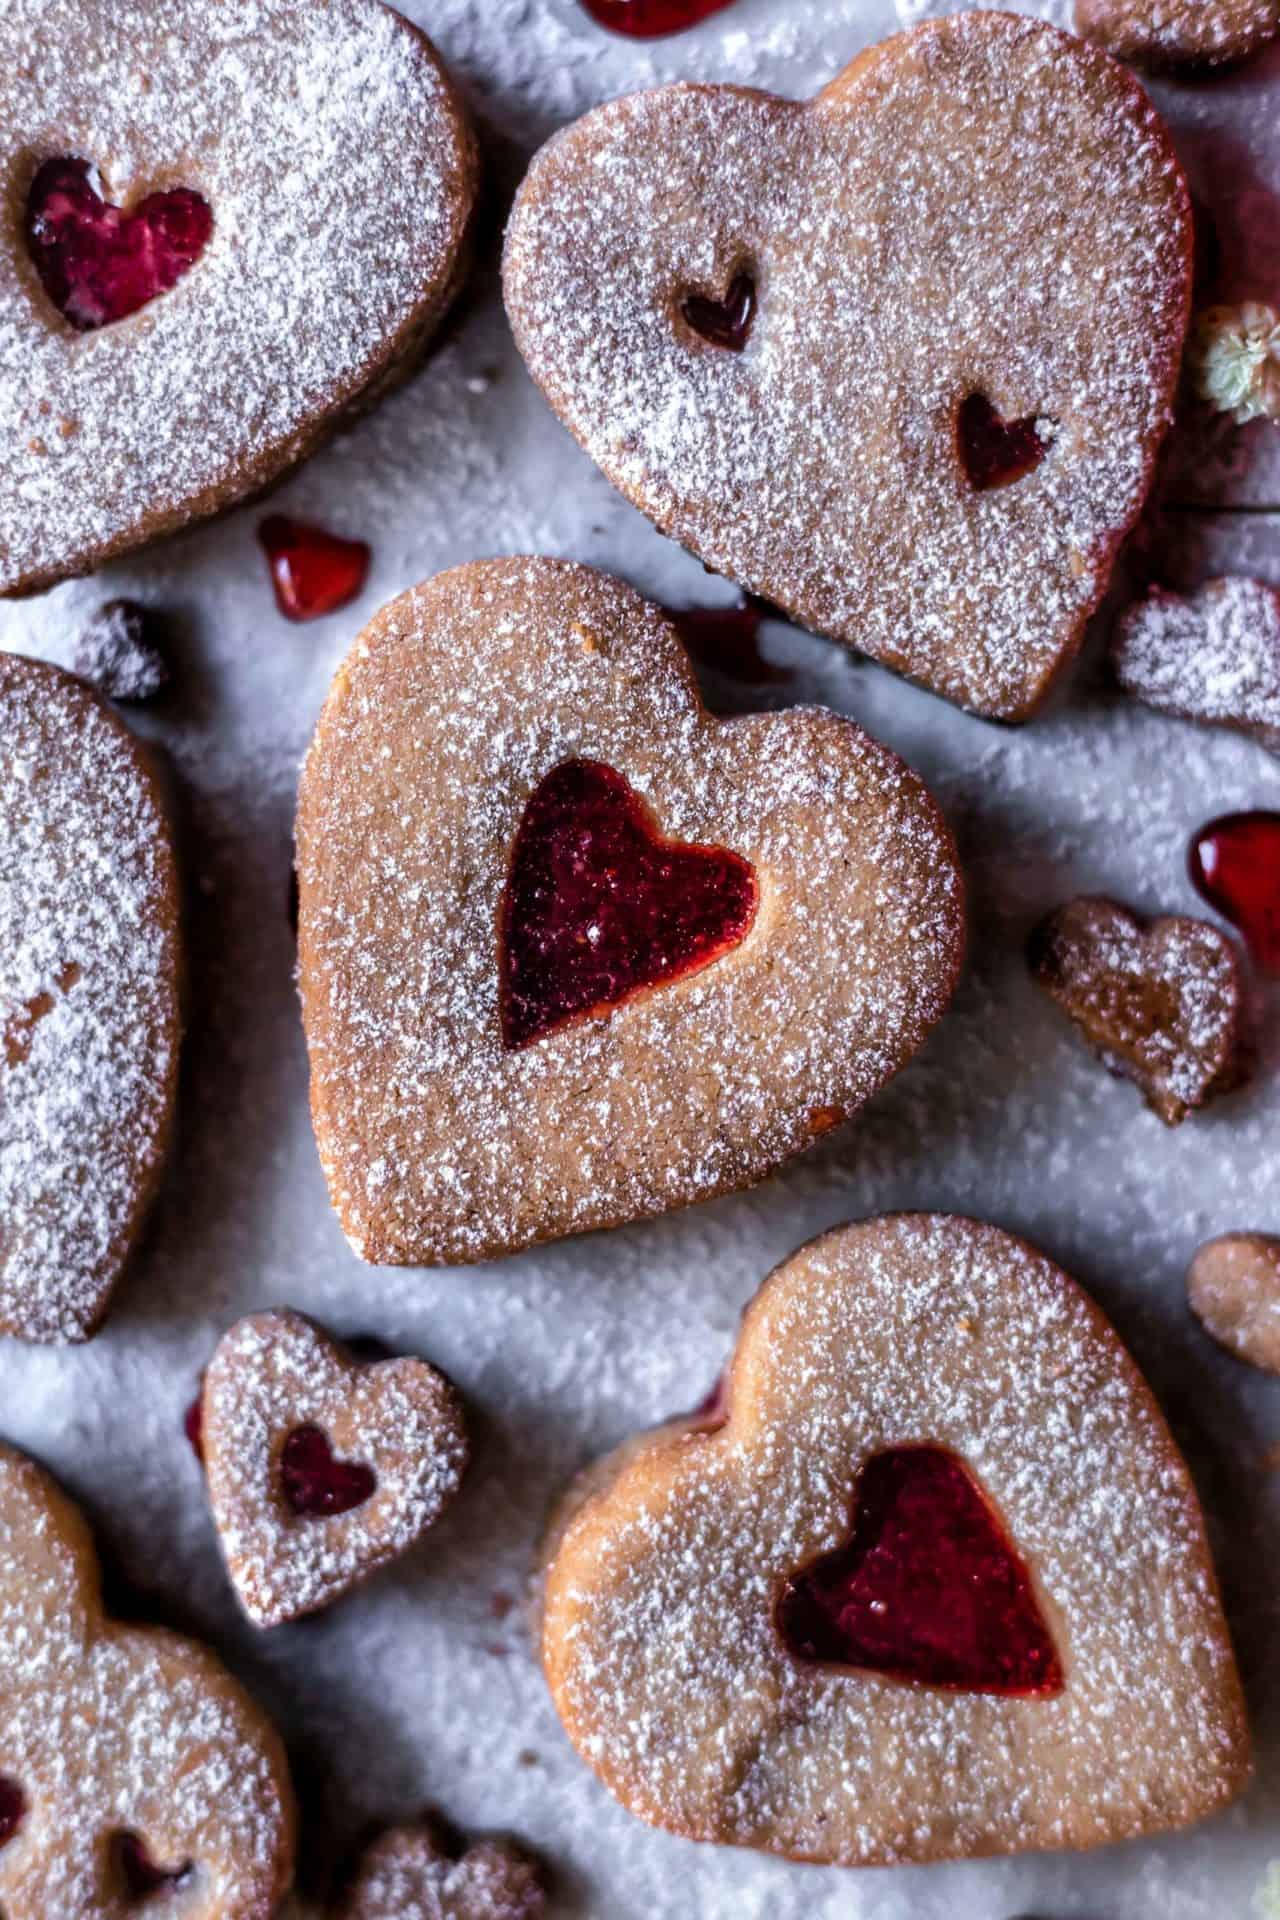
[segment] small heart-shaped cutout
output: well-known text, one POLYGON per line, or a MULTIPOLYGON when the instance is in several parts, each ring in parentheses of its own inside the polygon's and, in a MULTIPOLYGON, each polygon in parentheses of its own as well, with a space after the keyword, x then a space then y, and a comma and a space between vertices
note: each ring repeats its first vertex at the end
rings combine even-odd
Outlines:
POLYGON ((975 491, 983 492, 1008 486, 1025 477, 1042 462, 1051 447, 1046 423, 1036 415, 1006 422, 985 395, 973 392, 962 404, 957 415, 956 429, 959 452, 967 478, 975 491))
POLYGON ((6 1845, 13 1837, 21 1824, 27 1809, 26 1797, 20 1784, 10 1777, 0 1775, 0 1847, 6 1845))
POLYGON ((352 1511, 370 1499, 376 1490, 377 1476, 366 1464, 337 1458, 326 1433, 316 1425, 303 1425, 288 1433, 280 1459, 281 1486, 288 1505, 297 1516, 311 1518, 328 1517, 352 1511))
POLYGON ((1280 812, 1260 810, 1223 816, 1210 823, 1195 836, 1190 853, 1190 874, 1200 894, 1239 929, 1259 966, 1269 974, 1280 974, 1280 812))
POLYGON ((530 796, 517 833, 499 927, 503 1045, 513 1050, 543 1038, 578 1018, 614 1010, 639 993, 704 968, 744 939, 755 915, 758 891, 750 866, 738 855, 721 848, 677 844, 664 839, 624 776, 600 762, 569 761, 551 770, 530 796))
POLYGON ((189 1861, 176 1868, 163 1868, 153 1860, 144 1841, 135 1833, 121 1833, 113 1838, 112 1853, 116 1868, 129 1900, 140 1904, 165 1891, 177 1891, 189 1882, 194 1869, 189 1861))
POLYGON ((1062 1691, 1062 1670, 1028 1573, 991 1506, 962 1462, 942 1448, 921 1445, 895 1448, 871 1457, 858 1477, 851 1538, 787 1580, 778 1600, 777 1624, 788 1649, 801 1660, 863 1669, 940 1688, 1040 1698, 1062 1691))
POLYGON ((687 294, 681 305, 681 311, 688 326, 711 345, 740 354, 747 342, 756 312, 756 293, 754 279, 744 271, 734 278, 723 301, 700 293, 687 294))
POLYGON ((81 158, 61 157, 47 160, 37 169, 26 204, 27 247, 47 295, 73 328, 88 332, 124 319, 176 285, 202 255, 213 231, 213 213, 201 194, 185 187, 149 194, 129 213, 103 198, 97 169, 81 158))
POLYGON ((586 11, 599 24, 617 33, 635 38, 655 38, 682 32, 733 4, 733 0, 580 0, 586 11))

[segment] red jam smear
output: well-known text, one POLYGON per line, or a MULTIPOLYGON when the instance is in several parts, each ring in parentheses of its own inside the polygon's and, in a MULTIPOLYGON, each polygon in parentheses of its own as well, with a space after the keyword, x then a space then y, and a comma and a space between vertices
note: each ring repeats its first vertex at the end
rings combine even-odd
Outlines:
POLYGON ((4 1847, 15 1835, 25 1815, 27 1808, 26 1796, 18 1782, 7 1776, 0 1775, 0 1848, 4 1847))
POLYGON ((597 23, 614 32, 635 38, 654 38, 681 32, 733 4, 733 0, 580 0, 586 11, 597 23))
POLYGON ((759 632, 767 610, 762 602, 747 599, 730 606, 669 609, 670 616, 687 650, 698 664, 722 676, 747 685, 781 684, 791 679, 789 672, 766 659, 759 649, 759 632))
POLYGON ((748 862, 724 848, 674 843, 661 835, 643 803, 622 775, 600 761, 570 760, 554 768, 533 791, 518 830, 500 915, 499 948, 502 1039, 506 1049, 522 1048, 581 1018, 613 1010, 643 991, 701 970, 742 941, 755 917, 759 890, 748 862))
POLYGON ((171 289, 200 257, 213 231, 213 212, 200 194, 185 188, 152 193, 128 213, 103 198, 97 169, 85 159, 64 156, 48 159, 38 168, 27 198, 26 245, 46 293, 72 327, 85 332, 122 320, 171 289))
POLYGON ((201 1388, 187 1408, 183 1420, 183 1429, 188 1442, 198 1461, 204 1465, 202 1383, 201 1388))
POLYGON ((1223 816, 1207 824, 1192 840, 1189 859, 1191 877, 1200 894, 1220 913, 1238 927, 1259 967, 1271 974, 1280 974, 1280 812, 1259 810, 1223 816))
POLYGON ((850 1540, 786 1580, 777 1604, 777 1626, 789 1650, 801 1661, 837 1664, 939 1688, 1040 1698, 1062 1691, 1063 1671, 1023 1563, 977 1483, 956 1455, 933 1445, 892 1448, 871 1458, 858 1478, 850 1540))
POLYGON ((956 426, 958 448, 967 477, 975 491, 986 491, 1012 484, 1034 470, 1048 454, 1050 444, 1041 434, 1037 415, 1006 422, 985 395, 975 393, 968 396, 959 409, 956 426))
POLYGON ((756 310, 755 282, 747 273, 739 273, 732 282, 724 299, 718 300, 704 294, 690 294, 682 300, 681 311, 688 326, 709 344, 739 354, 747 343, 756 310))
POLYGON ((175 1869, 161 1868, 152 1859, 143 1841, 134 1833, 116 1835, 114 1846, 115 1861, 128 1898, 135 1902, 142 1902, 163 1891, 178 1889, 188 1882, 192 1872, 192 1864, 188 1862, 175 1869))
POLYGON ((288 619, 301 623, 333 612, 355 599, 365 585, 370 561, 370 547, 365 543, 336 536, 316 526, 281 515, 271 515, 261 523, 257 535, 267 557, 278 610, 288 619))
POLYGON ((361 1463, 341 1460, 334 1455, 327 1435, 316 1425, 304 1425, 292 1430, 285 1441, 280 1462, 280 1479, 286 1501, 295 1514, 307 1518, 330 1517, 346 1513, 365 1503, 375 1492, 377 1481, 372 1469, 361 1463))

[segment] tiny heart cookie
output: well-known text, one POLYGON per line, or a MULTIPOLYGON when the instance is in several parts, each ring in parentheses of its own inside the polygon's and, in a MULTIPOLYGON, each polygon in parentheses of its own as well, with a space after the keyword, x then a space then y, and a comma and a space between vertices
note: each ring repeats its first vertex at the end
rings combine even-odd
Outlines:
POLYGON ((732 86, 675 85, 606 104, 555 137, 534 161, 515 204, 506 244, 505 296, 518 347, 551 405, 616 487, 699 558, 809 627, 842 640, 972 710, 1012 721, 1030 716, 1070 658, 1105 587, 1117 546, 1141 508, 1171 411, 1190 305, 1192 232, 1188 194, 1168 135, 1136 82, 1106 56, 1036 21, 974 11, 926 23, 859 57, 810 104, 732 86))
POLYGON ((555 1704, 575 1746, 623 1805, 650 1822, 686 1836, 847 1866, 923 1861, 1102 1843, 1185 1824, 1225 1806, 1247 1779, 1249 1733, 1194 1489, 1155 1403, 1108 1322, 1070 1278, 1027 1244, 972 1220, 899 1215, 835 1230, 805 1247, 771 1275, 744 1318, 718 1427, 683 1419, 626 1444, 570 1491, 547 1544, 542 1656, 555 1704))
POLYGON ((313 449, 341 417, 412 366, 460 282, 477 179, 477 155, 454 90, 427 39, 378 0, 330 0, 318 7, 287 0, 175 0, 160 11, 142 0, 13 0, 0 13, 0 119, 6 199, 26 214, 7 219, 0 259, 0 361, 15 372, 0 383, 0 424, 8 480, 0 504, 0 592, 30 592, 258 492, 313 449))
POLYGON ((1280 1374, 1280 1238, 1263 1233, 1227 1233, 1200 1246, 1187 1274, 1189 1304, 1211 1336, 1235 1355, 1266 1371, 1280 1374))
POLYGON ((542 1920, 547 1904, 536 1862, 522 1851, 507 1843, 490 1840, 477 1842, 460 1851, 445 1845, 430 1823, 387 1831, 364 1852, 346 1897, 339 1902, 332 1920, 542 1920))
POLYGON ((1112 662, 1119 684, 1128 693, 1161 712, 1246 733, 1280 755, 1280 590, 1244 575, 1213 579, 1186 597, 1157 586, 1123 615, 1113 641, 1112 662))
POLYGON ((0 1906, 8 1920, 121 1920, 154 1895, 157 1910, 192 1920, 269 1920, 292 1875, 295 1815, 282 1745, 265 1717, 208 1650, 165 1630, 117 1626, 102 1614, 97 1557, 84 1519, 50 1479, 18 1450, 0 1443, 0 1906))
POLYGON ((432 1526, 458 1489, 468 1457, 462 1407, 451 1385, 426 1362, 404 1356, 365 1366, 353 1363, 325 1331, 295 1312, 280 1309, 241 1320, 224 1335, 206 1372, 202 1396, 201 1437, 210 1501, 230 1577, 248 1617, 257 1627, 269 1627, 321 1609, 408 1548, 432 1526))
POLYGON ((163 1167, 173 1128, 179 1062, 181 951, 176 863, 166 809, 149 756, 104 703, 81 682, 46 664, 0 653, 0 1332, 40 1341, 82 1340, 93 1332, 106 1310, 112 1286, 141 1231, 163 1167))
POLYGON ((1152 1109, 1171 1127, 1180 1124, 1191 1111, 1240 1085, 1244 1077, 1242 997, 1239 964, 1233 944, 1208 923, 1181 916, 1164 916, 1146 922, 1109 899, 1081 896, 1053 912, 1032 932, 1027 959, 1034 979, 1072 1019, 1108 1070, 1135 1083, 1152 1109))
POLYGON ((312 1074, 312 1113, 331 1198, 355 1250, 374 1263, 462 1262, 653 1214, 756 1181, 859 1107, 907 1061, 945 1009, 962 959, 963 891, 953 843, 933 801, 907 766, 845 719, 813 709, 717 721, 702 706, 688 659, 669 620, 620 582, 568 562, 514 559, 460 567, 395 600, 360 636, 336 679, 303 772, 297 825, 301 987, 312 1074))
POLYGON ((1247 59, 1280 33, 1280 0, 1076 0, 1075 19, 1077 31, 1122 59, 1153 69, 1215 67, 1247 59))

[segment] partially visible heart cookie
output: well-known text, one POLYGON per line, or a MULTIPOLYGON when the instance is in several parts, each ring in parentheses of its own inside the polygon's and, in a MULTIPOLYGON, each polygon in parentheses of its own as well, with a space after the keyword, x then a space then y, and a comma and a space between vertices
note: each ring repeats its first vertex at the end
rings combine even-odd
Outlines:
POLYGON ((172 1136, 178 1076, 181 951, 176 863, 167 812, 150 758, 105 704, 81 682, 44 663, 0 653, 0 1333, 41 1341, 85 1340, 106 1312, 112 1287, 142 1229, 172 1136))
POLYGON ((406 1356, 364 1366, 353 1363, 324 1330, 295 1312, 280 1309, 241 1320, 224 1335, 207 1370, 202 1393, 201 1439, 211 1505, 230 1579, 248 1616, 257 1627, 269 1627, 321 1609, 410 1547, 436 1521, 459 1487, 468 1454, 462 1407, 451 1385, 426 1362, 406 1356))
POLYGON ((300 979, 312 1074, 312 1114, 331 1197, 353 1246, 368 1261, 407 1264, 480 1260, 542 1240, 662 1212, 758 1180, 859 1107, 910 1059, 946 1006, 962 960, 963 890, 951 837, 927 791, 903 763, 848 721, 814 709, 720 721, 707 714, 672 624, 620 582, 570 563, 514 558, 458 568, 395 600, 357 640, 332 689, 304 769, 299 801, 300 979))
POLYGON ((1280 1237, 1259 1233, 1228 1233, 1204 1243, 1197 1251, 1187 1275, 1189 1304, 1212 1337, 1240 1358, 1267 1371, 1280 1375, 1280 1237))
POLYGON ((1190 304, 1192 233, 1188 194, 1168 135, 1136 82, 1106 56, 1036 21, 970 11, 921 25, 860 56, 813 101, 802 105, 742 87, 677 85, 611 102, 555 136, 534 160, 515 204, 506 242, 504 293, 519 349, 550 404, 620 492, 701 559, 812 629, 843 641, 974 711, 1012 721, 1029 717, 1073 655, 1147 489, 1172 407, 1190 304))
POLYGON ((459 1851, 445 1846, 429 1822, 387 1831, 365 1851, 345 1898, 339 1904, 332 1920, 540 1920, 547 1907, 537 1863, 516 1847, 493 1840, 478 1841, 459 1851))
POLYGON ((542 1657, 556 1707, 579 1753, 632 1813, 684 1836, 843 1865, 886 1864, 1093 1845, 1183 1825, 1222 1808, 1249 1775, 1244 1707, 1193 1486, 1151 1395, 1104 1316, 1063 1272, 1025 1243, 974 1221, 899 1215, 832 1231, 776 1269, 747 1311, 731 1367, 724 1422, 712 1430, 684 1420, 628 1443, 571 1492, 547 1542, 542 1657))
POLYGON ((258 492, 314 449, 342 417, 412 367, 460 283, 477 183, 477 154, 456 93, 427 38, 378 0, 331 0, 319 7, 288 0, 174 0, 160 12, 143 0, 14 0, 0 12, 0 162, 9 217, 0 254, 0 362, 17 372, 0 383, 0 426, 8 479, 0 505, 0 593, 31 592, 258 492))
POLYGON ((9 1920, 122 1920, 154 1896, 156 1911, 193 1920, 270 1920, 292 1874, 295 1818, 283 1747, 262 1713, 208 1650, 165 1630, 118 1626, 102 1614, 97 1556, 80 1513, 44 1473, 16 1449, 0 1444, 0 1906, 9 1920))
POLYGON ((1187 597, 1157 586, 1123 615, 1113 642, 1112 663, 1123 690, 1162 712, 1247 733, 1274 752, 1280 753, 1280 590, 1242 575, 1211 580, 1187 597))
POLYGON ((1280 0, 1075 0, 1076 31, 1120 58, 1153 69, 1210 68, 1236 63, 1250 57, 1280 33, 1280 0))
POLYGON ((1163 916, 1147 922, 1107 898, 1080 897, 1057 909, 1038 926, 1029 942, 1028 961, 1034 979, 1071 1018, 1108 1070, 1132 1081, 1162 1120, 1172 1127, 1213 1098, 1238 1086, 1244 1076, 1242 992, 1238 959, 1231 943, 1210 924, 1181 916, 1163 916))

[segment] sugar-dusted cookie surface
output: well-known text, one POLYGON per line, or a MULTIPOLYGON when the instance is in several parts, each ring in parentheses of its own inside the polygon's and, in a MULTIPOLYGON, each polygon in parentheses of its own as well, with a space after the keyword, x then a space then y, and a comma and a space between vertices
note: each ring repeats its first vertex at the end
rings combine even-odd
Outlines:
POLYGON ((427 39, 379 1, 179 0, 159 11, 142 0, 14 0, 0 12, 0 160, 9 215, 0 249, 0 362, 22 371, 0 382, 0 425, 8 480, 0 506, 0 592, 33 591, 259 490, 311 450, 338 418, 413 361, 459 283, 477 173, 475 149, 451 85, 427 39), (150 264, 171 245, 183 268, 166 290, 119 318, 96 324, 147 292, 150 264), (41 171, 60 160, 89 166, 87 177, 41 171))
POLYGON ((202 1447, 211 1505, 229 1574, 244 1609, 255 1625, 266 1628, 322 1608, 411 1546, 434 1523, 458 1489, 469 1453, 463 1414, 456 1392, 436 1369, 414 1357, 394 1357, 367 1366, 355 1363, 324 1330, 298 1313, 281 1309, 238 1321, 221 1340, 205 1375, 202 1397, 202 1447))
POLYGON ((313 1120, 332 1199, 354 1248, 374 1263, 456 1262, 490 1257, 534 1242, 653 1214, 754 1181, 862 1105, 914 1052, 947 1005, 963 954, 963 891, 951 837, 931 797, 905 764, 846 720, 812 709, 718 721, 703 709, 688 660, 667 618, 618 581, 568 562, 514 559, 460 567, 393 601, 360 636, 335 680, 304 769, 297 820, 301 990, 311 1063, 313 1120))
POLYGON ((1118 57, 1151 69, 1214 67, 1246 60, 1280 32, 1280 0, 1076 0, 1075 19, 1077 30, 1118 57))
POLYGON ((137 1238, 159 1180, 173 1125, 180 1038, 180 952, 178 883, 170 828, 155 774, 143 749, 104 703, 81 682, 46 664, 0 653, 0 1333, 45 1341, 84 1340, 102 1320, 114 1282, 137 1238))
POLYGON ((1123 690, 1164 713, 1242 731, 1280 755, 1280 590, 1244 575, 1213 579, 1186 597, 1156 585, 1123 615, 1112 643, 1112 665, 1123 690))
POLYGON ((1280 1374, 1280 1237, 1256 1232, 1235 1232, 1208 1241, 1199 1248, 1188 1271, 1187 1284, 1189 1304, 1211 1336, 1235 1355, 1269 1372, 1280 1374))
POLYGON ((1170 411, 1190 302, 1191 227, 1187 191, 1167 134, 1137 83, 1105 55, 1032 20, 979 11, 930 22, 863 54, 810 104, 728 86, 676 85, 602 106, 554 138, 534 160, 515 205, 506 245, 505 294, 518 346, 551 405, 612 482, 673 538, 804 625, 842 640, 974 711, 1015 721, 1032 713, 1073 653, 1146 492, 1170 411))
POLYGON ((121 1920, 149 1901, 157 1911, 191 1920, 270 1920, 293 1870, 294 1813, 283 1747, 265 1717, 209 1650, 167 1631, 116 1625, 102 1614, 96 1553, 81 1514, 44 1473, 18 1451, 0 1443, 0 1808, 0 1907, 8 1920, 121 1920))
POLYGON ((825 1234, 775 1270, 747 1311, 729 1375, 724 1423, 708 1431, 684 1420, 627 1444, 571 1493, 547 1546, 542 1655, 555 1703, 574 1745, 616 1796, 641 1818, 690 1837, 855 1866, 1098 1844, 1191 1822, 1227 1804, 1247 1778, 1249 1734, 1194 1489, 1155 1403, 1107 1321, 1067 1275, 1024 1242, 969 1220, 920 1215, 883 1218, 825 1234), (812 1651, 814 1623, 839 1643, 812 1651))
POLYGON ((339 1900, 332 1920, 542 1920, 547 1902, 536 1862, 513 1845, 491 1840, 477 1841, 458 1853, 442 1845, 429 1823, 393 1829, 380 1836, 364 1853, 345 1897, 339 1900))

